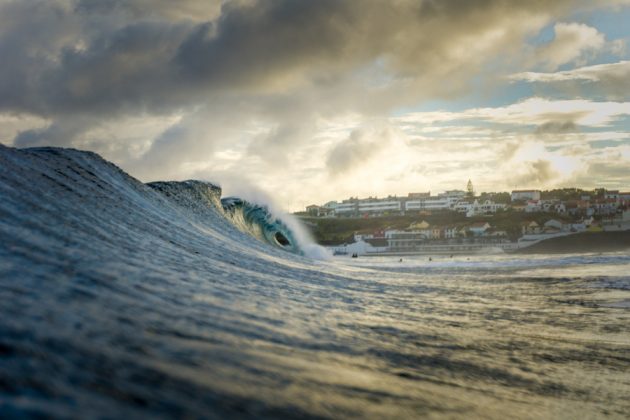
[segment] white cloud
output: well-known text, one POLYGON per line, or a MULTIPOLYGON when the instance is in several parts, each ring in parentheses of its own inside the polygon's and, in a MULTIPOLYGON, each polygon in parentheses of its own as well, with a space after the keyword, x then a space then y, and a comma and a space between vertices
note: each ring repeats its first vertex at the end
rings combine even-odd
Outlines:
POLYGON ((630 114, 630 102, 597 102, 583 99, 569 100, 553 100, 537 97, 533 97, 520 102, 503 107, 487 108, 474 108, 460 112, 434 112, 412 113, 393 119, 407 128, 417 125, 459 121, 466 121, 475 120, 500 124, 521 125, 540 125, 552 121, 570 121, 579 125, 601 127, 608 125, 620 117, 630 114))
POLYGON ((553 70, 564 64, 575 62, 579 64, 585 62, 605 46, 605 36, 596 29, 581 23, 566 23, 558 22, 554 27, 555 36, 553 41, 541 47, 536 51, 535 58, 536 62, 540 63, 548 69, 553 70))
POLYGON ((612 78, 622 78, 627 80, 630 76, 630 61, 621 61, 616 63, 610 63, 587 66, 566 71, 548 73, 532 72, 523 72, 514 74, 508 77, 513 81, 520 81, 548 83, 580 80, 578 81, 597 82, 612 78))

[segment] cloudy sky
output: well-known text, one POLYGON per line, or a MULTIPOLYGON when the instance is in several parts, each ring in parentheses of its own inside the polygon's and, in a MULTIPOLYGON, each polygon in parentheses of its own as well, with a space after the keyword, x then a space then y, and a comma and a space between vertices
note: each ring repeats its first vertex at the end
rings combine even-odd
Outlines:
POLYGON ((563 0, 545 1, 471 0, 269 0, 0 0, 0 142, 17 148, 50 145, 93 150, 143 181, 198 178, 222 184, 228 193, 237 193, 244 184, 259 187, 291 209, 335 199, 464 188, 470 178, 478 191, 574 186, 630 189, 630 15, 630 0, 563 0))

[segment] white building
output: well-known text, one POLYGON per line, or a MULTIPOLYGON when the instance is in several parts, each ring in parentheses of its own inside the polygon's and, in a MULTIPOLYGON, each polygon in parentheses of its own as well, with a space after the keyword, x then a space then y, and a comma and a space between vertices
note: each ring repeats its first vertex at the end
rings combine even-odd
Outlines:
POLYGON ((559 231, 565 229, 565 224, 560 221, 555 219, 551 219, 544 223, 544 228, 550 229, 554 229, 559 231))
POLYGON ((466 192, 461 190, 449 190, 438 194, 438 197, 442 197, 453 198, 459 200, 463 199, 466 195, 466 192))
POLYGON ((553 208, 553 212, 554 211, 559 214, 563 214, 566 213, 566 206, 564 203, 560 202, 561 203, 556 203, 553 208))
POLYGON ((534 200, 538 201, 541 197, 541 190, 514 190, 511 194, 511 201, 528 200, 534 200))
POLYGON ((479 222, 469 226, 468 230, 473 233, 474 236, 481 236, 491 227, 489 223, 485 222, 479 222))
POLYGON ((619 190, 609 190, 605 192, 604 198, 608 200, 619 200, 620 196, 620 194, 619 190))
POLYGON ((456 227, 452 226, 446 226, 443 231, 443 235, 445 239, 451 239, 456 238, 461 235, 460 234, 460 230, 456 227))
POLYGON ((345 200, 341 203, 336 204, 336 205, 334 209, 335 215, 350 215, 356 213, 358 209, 358 202, 356 201, 345 200))
POLYGON ((402 208, 401 201, 394 199, 389 199, 379 200, 373 199, 375 200, 360 200, 358 204, 358 209, 359 213, 373 213, 396 212, 400 212, 402 208))
POLYGON ((389 249, 396 251, 412 251, 424 243, 427 239, 431 239, 424 232, 418 231, 391 231, 387 240, 389 249))
POLYGON ((540 200, 528 200, 525 208, 525 212, 529 213, 536 212, 540 212, 543 210, 543 206, 540 200))
POLYGON ((406 201, 405 206, 406 211, 438 210, 443 210, 452 209, 459 199, 460 198, 455 197, 443 196, 439 195, 436 197, 429 197, 421 199, 413 200, 406 201))
POLYGON ((476 200, 472 203, 461 201, 455 204, 452 209, 462 213, 466 213, 466 217, 472 217, 486 214, 495 213, 500 210, 504 210, 507 206, 503 204, 496 203, 490 200, 487 200, 480 204, 478 200, 476 200))
POLYGON ((473 217, 478 215, 482 215, 491 213, 495 213, 499 210, 505 209, 506 205, 497 203, 487 199, 484 203, 480 203, 476 199, 469 207, 466 213, 466 217, 473 217))

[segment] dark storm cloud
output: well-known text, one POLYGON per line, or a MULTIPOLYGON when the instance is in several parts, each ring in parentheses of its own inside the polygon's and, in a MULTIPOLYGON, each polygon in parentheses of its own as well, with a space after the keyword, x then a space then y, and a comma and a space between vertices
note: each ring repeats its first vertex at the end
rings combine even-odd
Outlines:
MULTIPOLYGON (((186 117, 155 138, 130 140, 129 149, 145 151, 141 161, 129 161, 127 169, 154 176, 157 166, 176 167, 170 163, 208 161, 214 151, 238 141, 246 158, 253 157, 268 163, 270 172, 281 162, 291 163, 290 153, 313 139, 318 117, 329 117, 351 112, 367 119, 385 114, 395 107, 412 106, 424 99, 451 96, 462 92, 484 64, 501 54, 509 56, 529 33, 540 29, 541 22, 588 3, 581 0, 510 2, 503 0, 460 1, 364 0, 273 1, 257 0, 208 1, 204 0, 0 0, 0 57, 4 58, 0 79, 0 112, 37 115, 51 121, 50 127, 24 131, 13 140, 19 146, 47 144, 81 147, 92 127, 132 116, 171 117, 178 114, 186 117), (262 122, 268 132, 248 137, 234 133, 253 122, 262 122)), ((333 174, 341 170, 337 162, 352 161, 352 150, 338 150, 321 156, 333 174)), ((105 135, 97 144, 109 141, 105 135)), ((117 149, 124 143, 117 137, 117 149)))
POLYGON ((574 121, 568 120, 562 121, 549 121, 542 124, 537 127, 535 131, 536 134, 556 134, 573 133, 579 131, 577 126, 574 121))
POLYGON ((210 95, 234 89, 270 93, 283 92, 290 88, 324 85, 344 80, 344 75, 381 57, 387 62, 386 71, 395 77, 416 77, 442 69, 448 70, 460 60, 449 55, 449 48, 519 14, 525 16, 539 12, 547 1, 510 4, 498 0, 425 2, 339 1, 233 1, 224 3, 217 17, 210 13, 206 22, 194 21, 194 10, 203 10, 201 1, 174 2, 120 1, 19 0, 0 4, 3 28, 0 49, 8 64, 0 76, 0 109, 54 115, 70 112, 115 113, 139 108, 160 111, 202 102, 210 95))
POLYGON ((153 18, 182 19, 186 19, 194 21, 201 21, 213 19, 219 14, 221 6, 221 0, 137 0, 132 1, 126 0, 77 0, 75 8, 75 12, 83 14, 110 14, 114 13, 125 14, 138 18, 144 18, 149 17, 153 18))
POLYGON ((62 123, 56 122, 51 123, 48 127, 41 129, 36 129, 26 130, 19 133, 14 140, 14 147, 32 147, 45 146, 51 144, 59 144, 70 143, 74 141, 76 137, 98 123, 97 117, 78 117, 70 119, 62 123))

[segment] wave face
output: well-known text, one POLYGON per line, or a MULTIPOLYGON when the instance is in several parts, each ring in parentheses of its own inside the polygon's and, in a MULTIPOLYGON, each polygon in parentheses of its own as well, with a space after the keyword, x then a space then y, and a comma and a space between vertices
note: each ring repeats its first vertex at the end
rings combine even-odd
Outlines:
POLYGON ((141 183, 94 153, 67 149, 43 148, 18 150, 0 146, 0 417, 210 418, 383 417, 513 418, 600 417, 623 418, 630 410, 626 397, 630 394, 629 258, 627 254, 513 257, 502 255, 427 259, 423 257, 319 261, 308 258, 310 245, 289 222, 272 214, 265 206, 234 198, 221 198, 220 187, 201 181, 141 183))
POLYGON ((250 234, 254 237, 271 245, 276 246, 291 252, 302 255, 305 253, 300 246, 296 236, 290 228, 280 219, 273 216, 268 207, 246 201, 236 197, 228 197, 221 199, 221 204, 226 214, 239 229, 250 234))

